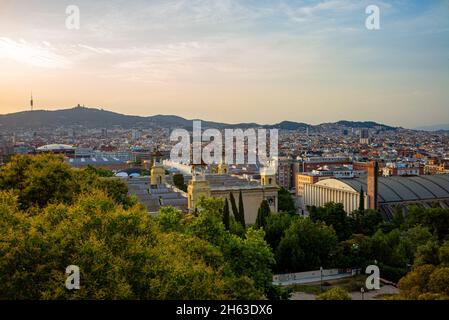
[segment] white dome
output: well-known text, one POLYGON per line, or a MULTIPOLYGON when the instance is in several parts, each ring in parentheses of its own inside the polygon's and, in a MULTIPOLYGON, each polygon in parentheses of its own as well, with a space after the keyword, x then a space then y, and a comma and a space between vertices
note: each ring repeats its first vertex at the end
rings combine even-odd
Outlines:
POLYGON ((63 144, 48 144, 50 145, 45 145, 37 148, 38 151, 50 151, 67 150, 72 150, 76 149, 72 146, 63 144))

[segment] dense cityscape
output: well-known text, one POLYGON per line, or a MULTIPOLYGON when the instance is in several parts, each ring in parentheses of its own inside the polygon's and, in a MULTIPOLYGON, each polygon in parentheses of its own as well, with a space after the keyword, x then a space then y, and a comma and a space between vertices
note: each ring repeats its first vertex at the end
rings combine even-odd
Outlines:
MULTIPOLYGON (((139 300, 143 304, 129 305, 149 312, 161 308, 163 315, 202 317, 279 315, 281 311, 302 312, 315 299, 313 311, 345 312, 365 317, 366 310, 346 309, 364 302, 325 304, 329 300, 377 300, 380 306, 397 306, 412 313, 420 301, 449 301, 449 199, 448 36, 449 26, 447 0, 429 2, 324 0, 246 1, 234 0, 94 1, 78 0, 69 5, 44 0, 31 3, 19 1, 0 1, 0 304, 5 300, 54 300, 119 301, 102 306, 119 315, 120 300, 139 300)), ((67 305, 79 316, 78 305, 67 305)))

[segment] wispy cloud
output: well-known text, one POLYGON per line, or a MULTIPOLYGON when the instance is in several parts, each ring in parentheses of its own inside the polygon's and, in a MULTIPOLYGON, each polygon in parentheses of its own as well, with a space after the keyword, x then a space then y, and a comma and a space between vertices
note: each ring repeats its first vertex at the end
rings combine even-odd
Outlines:
POLYGON ((4 37, 0 37, 0 56, 2 59, 11 60, 24 64, 36 67, 49 68, 66 68, 70 65, 70 61, 64 56, 58 53, 50 43, 45 41, 40 44, 30 43, 22 39, 17 41, 4 37))

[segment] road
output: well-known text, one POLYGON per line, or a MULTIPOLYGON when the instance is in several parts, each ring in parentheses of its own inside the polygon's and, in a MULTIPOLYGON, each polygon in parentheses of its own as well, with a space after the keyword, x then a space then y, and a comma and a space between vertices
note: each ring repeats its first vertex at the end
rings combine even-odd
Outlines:
MULTIPOLYGON (((364 300, 376 300, 375 297, 379 295, 388 294, 395 294, 399 293, 399 290, 395 287, 390 285, 380 286, 382 287, 378 290, 374 290, 367 292, 364 293, 364 300)), ((315 296, 316 295, 307 293, 299 292, 294 292, 291 297, 290 300, 315 300, 315 296)), ((361 293, 359 292, 351 292, 350 294, 353 300, 362 300, 361 293)))

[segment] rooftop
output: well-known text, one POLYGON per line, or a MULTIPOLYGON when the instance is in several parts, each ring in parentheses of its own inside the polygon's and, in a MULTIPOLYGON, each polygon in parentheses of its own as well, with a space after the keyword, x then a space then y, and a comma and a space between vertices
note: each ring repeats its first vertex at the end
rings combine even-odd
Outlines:
MULTIPOLYGON (((387 177, 378 177, 378 190, 379 202, 408 202, 433 200, 445 198, 449 198, 449 177, 448 173, 443 175, 424 176, 404 177, 399 176, 387 177)), ((366 192, 367 188, 366 178, 355 178, 353 179, 337 179, 340 181, 348 185, 358 192, 363 188, 366 192)))

